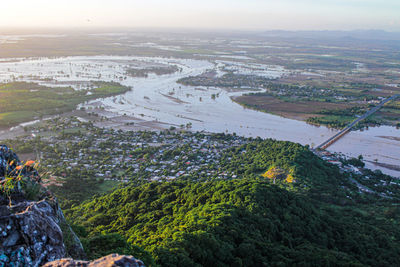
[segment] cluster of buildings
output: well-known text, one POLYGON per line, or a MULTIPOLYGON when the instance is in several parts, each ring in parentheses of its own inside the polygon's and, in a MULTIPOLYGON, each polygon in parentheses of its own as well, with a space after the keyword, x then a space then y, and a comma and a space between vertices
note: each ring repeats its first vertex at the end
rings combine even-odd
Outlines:
MULTIPOLYGON (((62 134, 54 135, 42 134, 41 141, 44 146, 40 148, 41 152, 41 164, 58 176, 64 177, 81 173, 90 173, 98 179, 111 180, 123 182, 129 182, 132 178, 145 179, 149 181, 170 180, 180 177, 191 176, 222 179, 237 178, 234 173, 226 171, 220 169, 220 161, 224 150, 240 146, 249 141, 243 137, 221 134, 164 131, 162 132, 132 132, 116 131, 112 129, 101 129, 79 121, 73 120, 68 122, 60 121, 54 127, 62 134)), ((44 128, 40 131, 50 130, 44 128)))
POLYGON ((344 164, 343 162, 343 158, 342 158, 337 155, 325 150, 324 150, 316 152, 316 154, 319 156, 324 160, 330 163, 339 167, 342 172, 346 172, 353 173, 361 175, 362 173, 361 169, 358 167, 348 164, 344 164))

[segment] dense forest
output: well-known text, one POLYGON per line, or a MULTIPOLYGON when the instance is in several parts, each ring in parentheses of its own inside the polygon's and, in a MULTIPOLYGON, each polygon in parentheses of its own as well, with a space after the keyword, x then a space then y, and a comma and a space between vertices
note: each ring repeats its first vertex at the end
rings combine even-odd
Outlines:
MULTIPOLYGON (((89 253, 94 250, 89 244, 96 240, 117 238, 116 234, 126 238, 133 249, 139 247, 151 253, 156 264, 163 266, 260 266, 283 265, 320 266, 391 266, 400 265, 398 241, 400 237, 400 229, 396 222, 372 216, 366 212, 355 208, 325 205, 304 196, 280 188, 265 181, 254 179, 215 181, 199 183, 187 182, 151 183, 139 187, 131 185, 73 208, 66 213, 77 224, 86 229, 82 237, 89 253)), ((148 257, 148 262, 152 263, 152 259, 148 257)), ((93 247, 98 251, 99 245, 93 247)))
POLYGON ((234 171, 238 178, 225 180, 192 176, 170 182, 130 183, 107 195, 94 197, 80 205, 75 205, 64 211, 83 242, 89 256, 94 258, 112 252, 129 253, 143 259, 148 266, 285 266, 289 265, 312 266, 399 266, 400 235, 398 198, 389 199, 370 194, 361 194, 349 180, 349 174, 341 173, 338 167, 329 164, 317 157, 306 147, 289 142, 256 139, 249 143, 223 152, 219 168, 225 171, 234 171))
MULTIPOLYGON (((360 174, 349 172, 318 157, 306 146, 290 142, 256 138, 243 138, 235 135, 180 132, 123 132, 102 129, 73 120, 69 123, 61 120, 51 130, 60 133, 51 143, 44 138, 38 137, 10 142, 18 153, 28 153, 37 149, 42 152, 43 157, 38 171, 46 178, 46 171, 52 170, 50 176, 63 176, 59 180, 62 186, 52 185, 48 188, 56 195, 75 232, 79 235, 89 258, 93 259, 112 253, 129 254, 141 259, 149 266, 267 266, 271 265, 336 266, 399 266, 400 210, 400 186, 393 178, 378 171, 361 170, 360 174), (125 181, 118 183, 95 175, 113 164, 125 181), (158 169, 169 174, 188 169, 192 165, 197 168, 173 179, 163 179, 152 183, 153 172, 158 169), (366 186, 371 191, 362 193, 358 185, 366 186), (120 186, 116 191, 110 192, 112 184, 120 186), (145 145, 149 143, 163 144, 157 147, 145 145), (123 162, 124 155, 129 161, 123 162), (75 163, 73 167, 66 163, 75 163)), ((363 167, 362 157, 342 160, 345 165, 363 167)), ((73 240, 64 236, 67 248, 73 240)))

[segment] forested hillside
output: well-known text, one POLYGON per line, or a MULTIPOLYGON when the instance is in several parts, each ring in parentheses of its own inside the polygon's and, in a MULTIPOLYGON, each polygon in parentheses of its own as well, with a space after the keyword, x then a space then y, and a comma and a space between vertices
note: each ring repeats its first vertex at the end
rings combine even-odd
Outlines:
MULTIPOLYGON (((82 242, 89 258, 94 259, 112 253, 132 255, 144 261, 149 266, 268 266, 272 265, 337 266, 395 266, 400 264, 398 256, 400 252, 400 230, 399 185, 392 178, 381 173, 364 170, 365 174, 350 173, 319 158, 306 146, 290 142, 256 138, 241 138, 234 135, 193 133, 150 132, 128 133, 103 130, 89 126, 78 129, 89 129, 84 134, 79 131, 69 131, 60 135, 56 147, 42 139, 16 143, 17 149, 24 151, 39 145, 48 160, 41 163, 53 167, 55 176, 64 174, 65 179, 60 179, 62 186, 56 185, 49 186, 60 201, 66 215, 82 242), (101 196, 106 181, 96 176, 97 170, 91 166, 109 166, 117 161, 125 179, 116 191, 101 196), (176 176, 172 179, 161 179, 157 182, 151 182, 157 170, 162 170, 167 178, 185 169, 185 175, 176 176), (138 141, 157 143, 158 147, 143 145, 139 148, 129 144, 138 141), (126 145, 119 151, 102 153, 118 146, 121 142, 126 145), (355 180, 371 189, 368 193, 361 191, 355 180), (83 136, 94 136, 85 141, 79 142, 83 136), (72 168, 65 162, 77 162, 72 168), (121 164, 125 156, 130 160, 121 164)), ((349 160, 358 164, 359 160, 349 160)))
POLYGON ((296 190, 318 191, 323 190, 338 190, 339 185, 347 184, 347 180, 344 175, 339 173, 339 169, 333 166, 328 164, 312 153, 309 148, 295 143, 284 141, 278 141, 271 139, 257 139, 250 143, 237 148, 233 148, 224 153, 222 163, 224 170, 233 171, 240 177, 252 178, 256 178, 271 168, 280 169, 287 175, 280 178, 272 176, 270 179, 275 179, 275 183, 283 185, 286 188, 296 188, 296 190), (291 180, 285 179, 289 174, 292 178, 291 180))
POLYGON ((152 254, 157 264, 164 266, 267 266, 272 265, 339 266, 392 266, 400 264, 399 253, 400 227, 393 221, 386 220, 384 224, 381 218, 376 218, 365 212, 351 208, 325 205, 280 188, 265 181, 243 179, 245 180, 219 181, 198 183, 186 182, 152 183, 137 187, 132 185, 69 210, 68 215, 75 223, 85 227, 89 231, 85 242, 102 237, 106 233, 118 233, 127 239, 129 244, 141 247, 152 254))

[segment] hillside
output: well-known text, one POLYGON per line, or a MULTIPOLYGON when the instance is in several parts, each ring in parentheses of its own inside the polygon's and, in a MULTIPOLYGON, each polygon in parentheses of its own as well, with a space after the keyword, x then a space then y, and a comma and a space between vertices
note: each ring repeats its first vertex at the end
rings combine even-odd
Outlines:
MULTIPOLYGON (((399 222, 399 186, 392 178, 381 173, 364 170, 365 175, 348 172, 323 160, 310 151, 308 147, 293 143, 268 139, 238 137, 234 135, 181 132, 125 132, 97 128, 87 124, 69 124, 65 122, 60 134, 50 138, 24 140, 15 142, 17 150, 28 151, 36 145, 42 149, 42 165, 53 169, 53 175, 65 174, 61 185, 50 186, 60 200, 65 213, 73 229, 80 238, 89 258, 94 259, 112 253, 132 255, 141 259, 148 266, 223 266, 304 265, 377 266, 398 265, 400 229, 399 222), (105 178, 99 179, 97 174, 109 169, 102 166, 114 166, 108 177, 123 177, 117 190, 102 196, 105 178), (361 191, 358 183, 370 188, 369 192, 361 191), (161 178, 156 182, 152 182, 156 177, 161 178), (69 126, 78 127, 79 131, 69 126), (178 176, 183 171, 184 175, 178 176)), ((348 162, 361 163, 357 158, 348 162)))
POLYGON ((264 181, 252 180, 235 180, 200 183, 183 182, 153 183, 137 187, 132 185, 73 208, 66 213, 76 223, 86 227, 89 239, 105 233, 118 233, 126 237, 130 244, 141 247, 150 252, 160 266, 244 266, 291 265, 295 264, 304 265, 379 266, 400 264, 397 256, 400 251, 398 244, 400 236, 400 228, 393 222, 386 221, 386 225, 381 223, 378 219, 351 208, 330 207, 318 204, 308 198, 279 188, 264 181))
POLYGON ((154 181, 167 181, 173 179, 180 179, 192 181, 203 181, 227 179, 258 178, 272 168, 282 169, 285 175, 277 179, 271 176, 267 179, 274 183, 289 190, 305 192, 318 198, 323 197, 332 202, 350 202, 360 197, 355 186, 350 183, 347 174, 342 174, 338 168, 327 163, 315 155, 306 147, 290 142, 256 138, 245 138, 233 135, 183 132, 125 132, 97 128, 88 123, 55 121, 34 130, 41 133, 37 138, 30 137, 7 141, 7 143, 21 153, 34 153, 36 146, 42 151, 41 165, 46 166, 44 171, 50 171, 63 186, 57 184, 49 187, 60 199, 63 208, 69 208, 72 204, 76 205, 98 193, 102 193, 119 183, 132 182, 137 185, 154 181))

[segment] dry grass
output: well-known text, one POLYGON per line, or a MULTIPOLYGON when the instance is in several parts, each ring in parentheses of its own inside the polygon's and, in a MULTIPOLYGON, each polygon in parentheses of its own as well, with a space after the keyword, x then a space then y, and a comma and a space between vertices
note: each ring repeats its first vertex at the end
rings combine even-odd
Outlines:
POLYGON ((242 96, 234 98, 234 101, 238 102, 238 103, 252 106, 256 105, 257 109, 265 111, 274 114, 289 118, 300 120, 305 120, 311 117, 322 116, 315 113, 323 109, 343 109, 348 108, 354 106, 353 104, 343 103, 331 103, 314 101, 300 102, 286 102, 274 97, 270 96, 250 96, 242 96))

